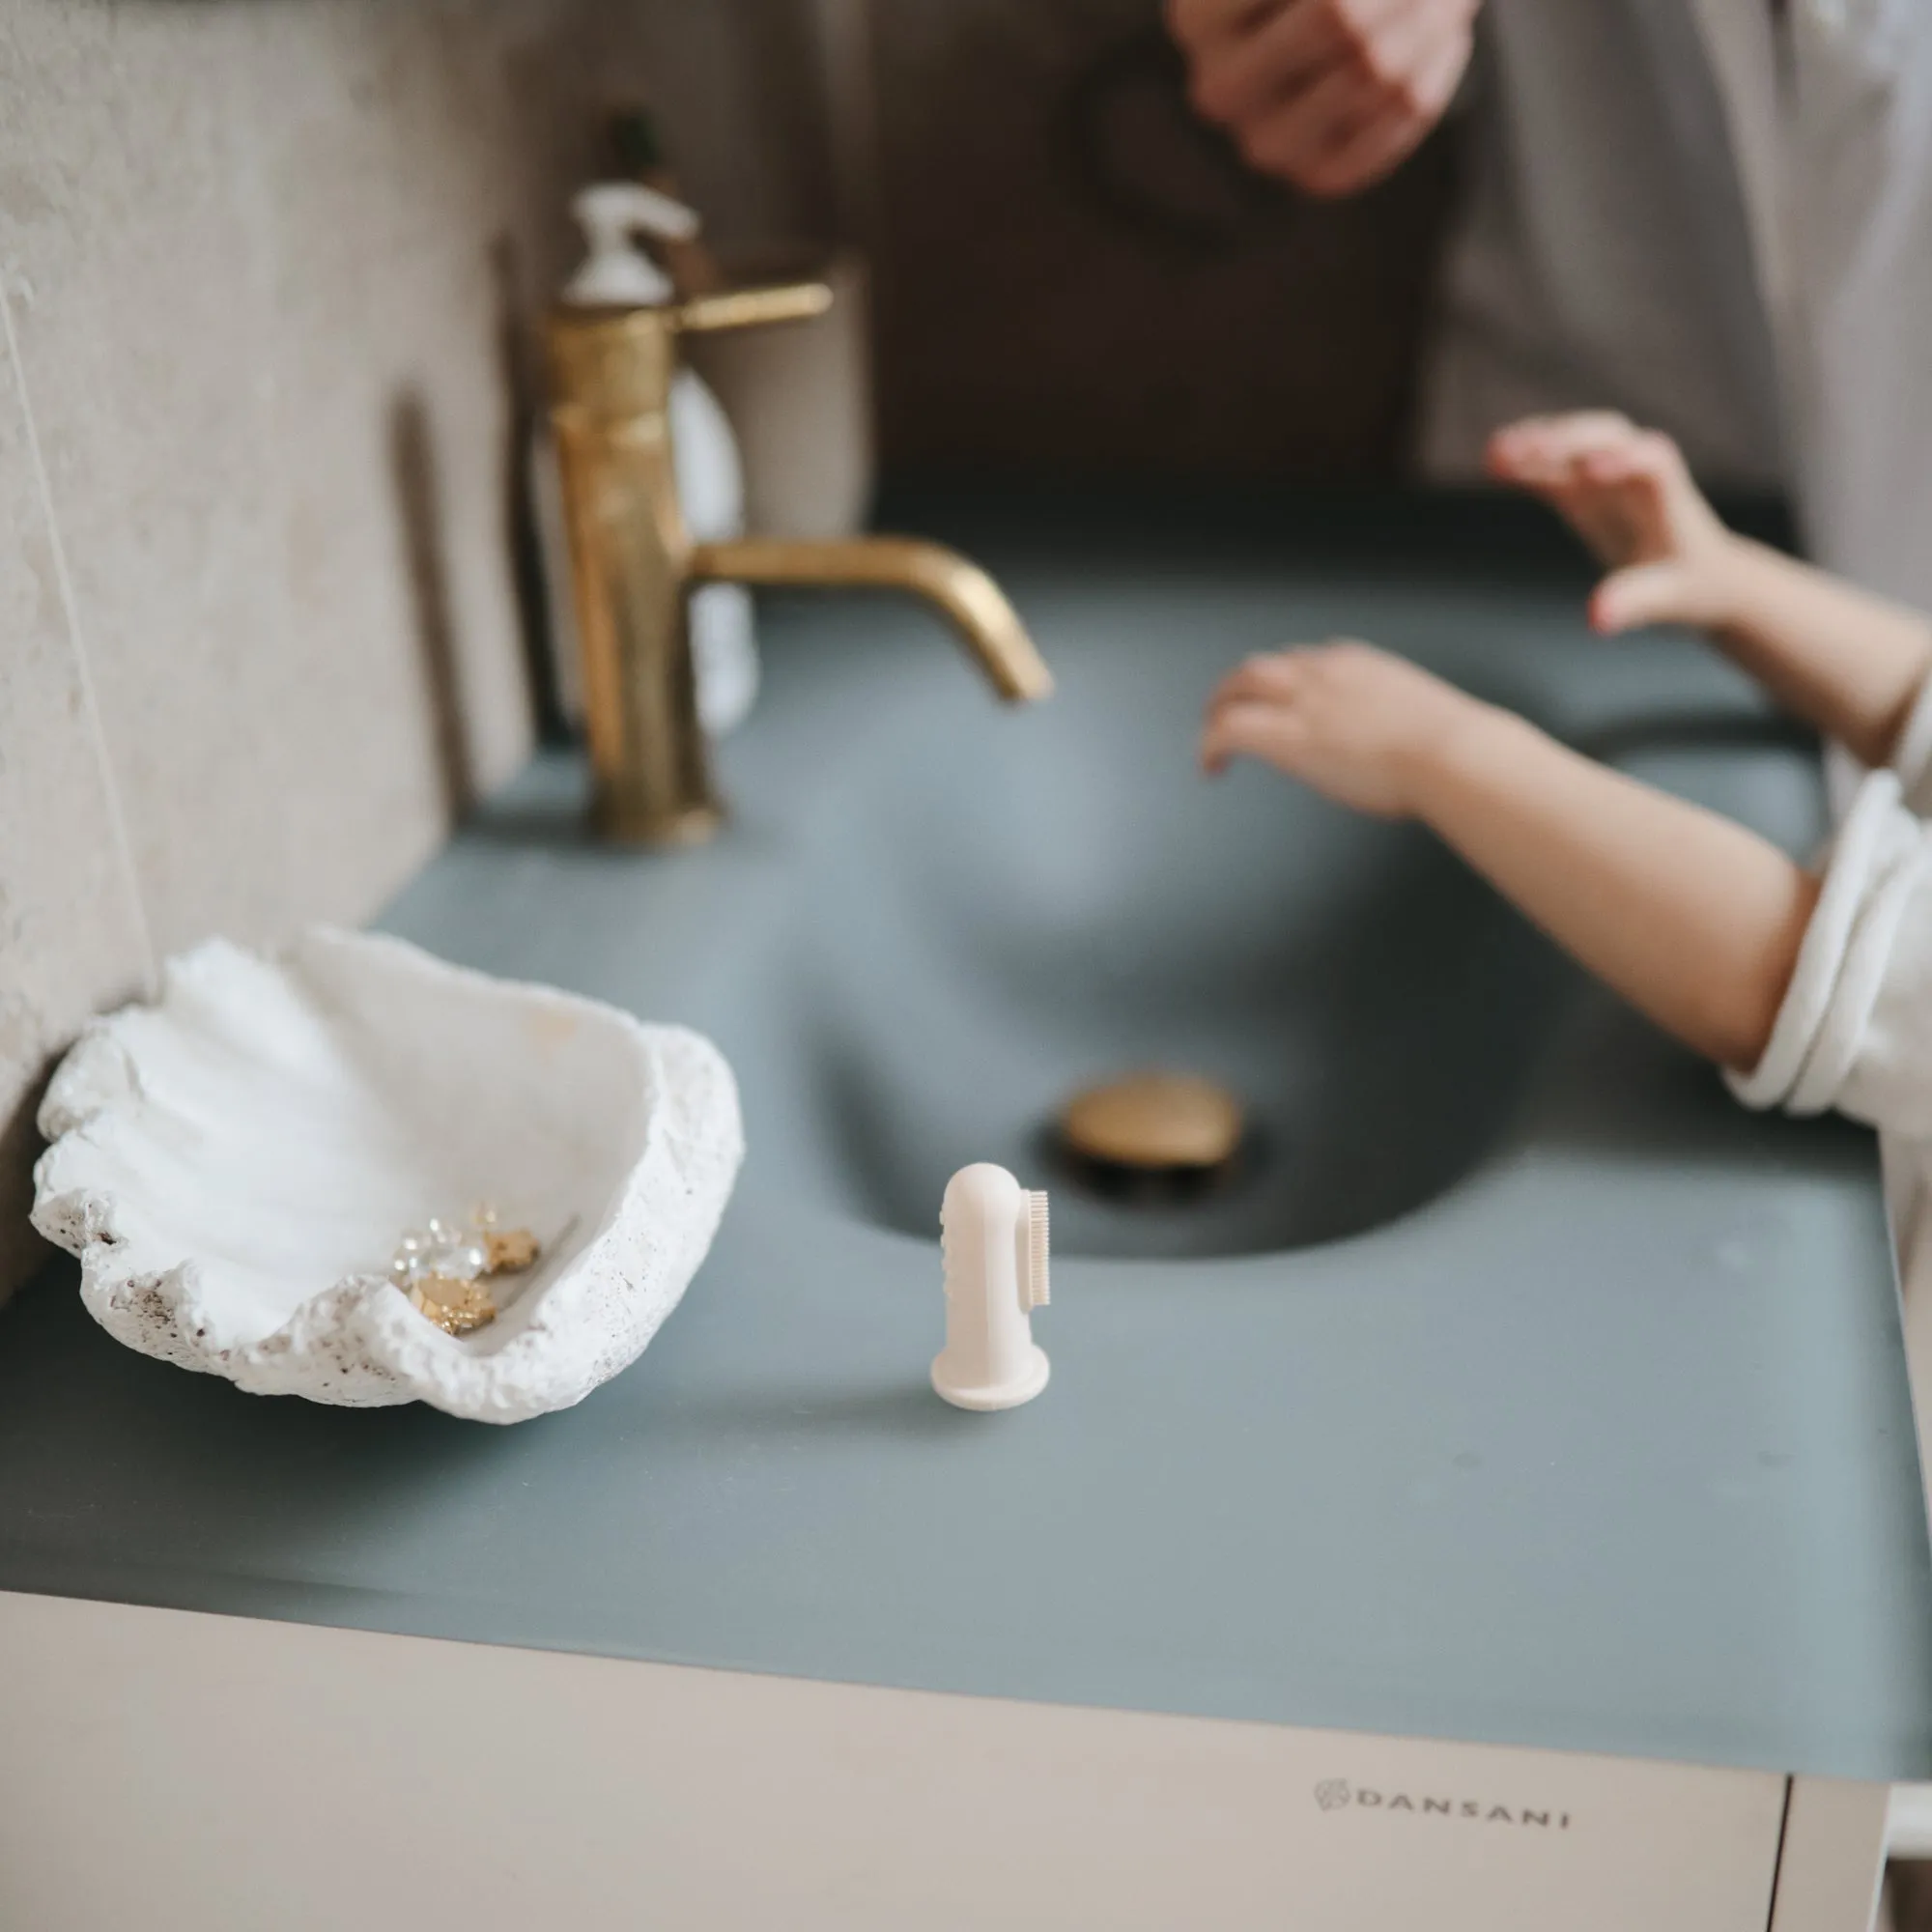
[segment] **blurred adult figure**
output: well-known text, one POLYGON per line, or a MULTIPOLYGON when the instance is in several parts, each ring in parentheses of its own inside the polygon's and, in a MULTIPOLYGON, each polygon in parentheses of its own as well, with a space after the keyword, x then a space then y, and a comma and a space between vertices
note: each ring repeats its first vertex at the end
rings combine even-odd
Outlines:
POLYGON ((1319 197, 1352 195, 1385 176, 1452 110, 1470 115, 1471 174, 1449 244, 1438 330, 1430 352, 1421 457, 1435 474, 1472 473, 1490 429, 1529 412, 1609 406, 1670 431, 1711 483, 1787 485, 1819 560, 1880 590, 1932 609, 1932 0, 1168 0, 1170 27, 1188 58, 1195 106, 1233 134, 1250 164, 1319 197))

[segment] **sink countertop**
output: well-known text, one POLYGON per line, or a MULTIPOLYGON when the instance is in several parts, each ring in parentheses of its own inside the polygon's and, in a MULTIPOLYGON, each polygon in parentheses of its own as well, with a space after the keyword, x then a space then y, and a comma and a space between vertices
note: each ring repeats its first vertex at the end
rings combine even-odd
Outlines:
MULTIPOLYGON (((388 909, 384 927, 486 971, 547 980, 715 1032, 745 1078, 751 1158, 714 1253, 646 1356, 575 1410, 498 1430, 414 1408, 350 1412, 249 1396, 125 1351, 87 1321, 63 1264, 0 1313, 0 1587, 826 1679, 1875 1779, 1932 1776, 1932 1579, 1875 1147, 1853 1128, 1747 1117, 1701 1069, 1578 980, 1506 1125, 1464 1178, 1383 1226, 1326 1245, 1205 1261, 1055 1258, 1053 1305, 1036 1320, 1054 1379, 1033 1406, 992 1418, 952 1412, 924 1385, 942 1324, 937 1246, 829 1203, 777 1128, 733 989, 784 947, 798 914, 794 853, 864 759, 861 703, 876 689, 883 715, 937 687, 967 716, 984 694, 904 607, 782 600, 765 606, 768 694, 723 765, 737 819, 717 847, 663 859, 597 850, 578 831, 579 768, 549 753, 487 808, 388 909)), ((1815 833, 1816 797, 1741 683, 1682 639, 1594 645, 1581 623, 1582 565, 1533 513, 1485 500, 1135 497, 983 492, 902 497, 894 520, 961 543, 1002 577, 1049 657, 1078 630, 1170 628, 1211 669, 1276 639, 1357 630, 1517 697, 1586 742, 1637 744, 1626 763, 1753 817, 1793 845, 1815 833)))

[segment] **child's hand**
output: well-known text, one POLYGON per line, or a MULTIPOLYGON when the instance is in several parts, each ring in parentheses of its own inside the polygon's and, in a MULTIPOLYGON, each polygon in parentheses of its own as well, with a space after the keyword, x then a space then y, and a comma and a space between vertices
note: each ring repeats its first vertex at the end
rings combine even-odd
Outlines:
POLYGON ((1599 585, 1591 602, 1591 621, 1598 632, 1612 634, 1650 623, 1676 622, 1704 627, 1723 625, 1733 612, 1732 578, 1737 543, 1697 489, 1675 443, 1662 433, 1640 430, 1620 414, 1596 412, 1526 419, 1496 432, 1488 444, 1490 473, 1533 492, 1562 514, 1611 572, 1599 585))
POLYGON ((1426 671, 1363 642, 1345 640, 1250 658, 1218 685, 1208 705, 1201 743, 1203 768, 1216 774, 1236 755, 1256 756, 1347 807, 1388 819, 1415 815, 1430 754, 1475 707, 1475 701, 1426 671))

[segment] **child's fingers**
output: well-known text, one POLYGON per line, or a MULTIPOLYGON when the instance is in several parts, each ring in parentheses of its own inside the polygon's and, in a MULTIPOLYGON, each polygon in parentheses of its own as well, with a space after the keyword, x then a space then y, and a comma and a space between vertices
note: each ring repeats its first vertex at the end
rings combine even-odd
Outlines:
POLYGON ((1634 437, 1622 443, 1587 451, 1578 459, 1578 472, 1590 483, 1607 486, 1640 483, 1661 487, 1683 463, 1673 440, 1653 432, 1634 437))
POLYGON ((1532 419, 1493 433, 1485 448, 1485 469, 1495 479, 1532 488, 1552 478, 1556 469, 1549 457, 1548 427, 1544 419, 1532 419))
POLYGON ((1540 414, 1520 418, 1492 431, 1487 440, 1486 453, 1492 463, 1507 463, 1532 457, 1547 447, 1552 435, 1562 418, 1552 414, 1540 414))
POLYGON ((1533 487, 1548 487, 1571 472, 1580 459, 1595 452, 1612 449, 1636 439, 1641 434, 1621 412, 1591 411, 1526 418, 1493 433, 1487 447, 1488 466, 1493 474, 1533 487))
POLYGON ((1661 432, 1648 432, 1639 441, 1637 455, 1643 472, 1655 481, 1661 490, 1701 497, 1688 463, 1674 439, 1661 432))
POLYGON ((1305 737, 1305 724, 1292 705, 1252 699, 1236 699, 1214 706, 1206 721, 1201 741, 1201 760, 1205 770, 1217 775, 1234 756, 1253 756, 1288 769, 1294 751, 1305 737))
POLYGON ((1603 635, 1613 635, 1653 623, 1693 620, 1689 573, 1677 562, 1656 562, 1631 566, 1611 573, 1599 583, 1591 599, 1590 617, 1593 628, 1603 635))
POLYGON ((1497 479, 1546 497, 1572 483, 1576 474, 1573 461, 1559 454, 1551 442, 1541 441, 1523 446, 1492 465, 1492 474, 1497 479))
POLYGON ((1291 714, 1294 707, 1293 701, 1276 696, 1231 693, 1212 701, 1203 719, 1203 740, 1223 736, 1232 725, 1249 735, 1264 728, 1267 721, 1291 714))
POLYGON ((1276 702, 1290 697, 1302 687, 1306 654, 1297 650, 1251 657, 1226 675, 1216 687, 1208 698, 1208 709, 1232 699, 1250 698, 1276 702))
POLYGON ((1568 518, 1604 561, 1615 563, 1634 554, 1642 545, 1647 522, 1660 514, 1662 483, 1644 469, 1632 467, 1635 459, 1621 451, 1584 459, 1578 478, 1553 495, 1568 518))
POLYGON ((1331 638, 1320 644, 1291 646, 1277 652, 1252 655, 1222 679, 1208 698, 1208 710, 1229 701, 1248 699, 1278 704, 1296 700, 1307 693, 1312 679, 1320 676, 1324 663, 1338 654, 1372 652, 1376 648, 1351 638, 1331 638))
POLYGON ((1577 476, 1589 484, 1607 486, 1641 480, 1655 480, 1655 464, 1639 449, 1632 445, 1586 452, 1576 465, 1577 476))
POLYGON ((1550 432, 1549 442, 1553 453, 1562 461, 1574 463, 1595 453, 1626 446, 1638 439, 1641 434, 1626 415, 1616 412, 1590 411, 1577 412, 1558 420, 1550 432))

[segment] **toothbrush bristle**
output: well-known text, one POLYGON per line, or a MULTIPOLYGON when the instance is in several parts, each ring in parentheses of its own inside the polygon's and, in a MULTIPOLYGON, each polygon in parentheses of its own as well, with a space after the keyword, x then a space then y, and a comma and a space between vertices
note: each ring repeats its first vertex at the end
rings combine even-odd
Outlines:
POLYGON ((1049 1200, 1046 1190, 1033 1190, 1029 1198, 1029 1256, 1034 1306, 1043 1306, 1049 1303, 1049 1200))

